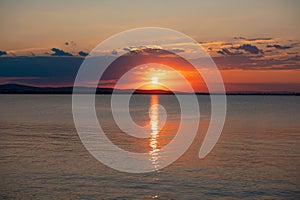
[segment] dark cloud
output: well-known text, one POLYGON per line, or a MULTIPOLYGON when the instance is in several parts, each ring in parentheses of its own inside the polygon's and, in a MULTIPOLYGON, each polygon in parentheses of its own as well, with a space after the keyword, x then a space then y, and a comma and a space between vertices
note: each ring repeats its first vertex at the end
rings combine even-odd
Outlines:
POLYGON ((56 48, 52 48, 51 51, 55 52, 50 55, 54 56, 74 56, 72 54, 64 51, 56 48))
POLYGON ((0 56, 5 55, 7 55, 7 52, 3 51, 0 50, 0 56))
POLYGON ((241 36, 237 37, 234 37, 234 39, 243 40, 250 41, 265 40, 271 40, 274 38, 268 37, 251 38, 239 37, 241 36))
POLYGON ((237 51, 233 52, 226 48, 222 48, 221 50, 217 51, 217 53, 228 56, 238 55, 242 55, 244 53, 237 51))
POLYGON ((250 44, 244 44, 238 47, 232 47, 232 49, 241 50, 243 50, 252 54, 264 53, 263 52, 263 51, 259 49, 255 46, 250 44))
POLYGON ((289 49, 293 47, 291 46, 283 46, 275 44, 276 45, 268 45, 265 47, 269 48, 273 48, 273 47, 277 49, 289 49))
POLYGON ((0 80, 7 79, 23 79, 14 82, 13 80, 9 81, 12 83, 16 83, 40 85, 72 85, 75 79, 78 69, 85 58, 72 56, 67 57, 59 56, 42 56, 26 57, 22 57, 0 57, 0 80))
POLYGON ((89 55, 89 54, 83 51, 78 52, 78 56, 79 55, 84 57, 89 55))
POLYGON ((226 48, 222 48, 221 50, 217 51, 217 53, 224 55, 233 55, 235 54, 226 48))

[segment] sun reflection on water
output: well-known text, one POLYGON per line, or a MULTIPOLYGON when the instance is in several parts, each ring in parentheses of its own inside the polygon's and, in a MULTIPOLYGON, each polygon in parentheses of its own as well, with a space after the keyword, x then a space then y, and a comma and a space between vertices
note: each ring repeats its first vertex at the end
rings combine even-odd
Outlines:
POLYGON ((150 109, 150 127, 151 131, 149 140, 150 152, 149 150, 150 159, 154 168, 157 169, 159 165, 158 158, 159 151, 160 151, 158 147, 159 129, 158 125, 159 121, 159 102, 158 97, 157 95, 153 95, 151 96, 150 109))

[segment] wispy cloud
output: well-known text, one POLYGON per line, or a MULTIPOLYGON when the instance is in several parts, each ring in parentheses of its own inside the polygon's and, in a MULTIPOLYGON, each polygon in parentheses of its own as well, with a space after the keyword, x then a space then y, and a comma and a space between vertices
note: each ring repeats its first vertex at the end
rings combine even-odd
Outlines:
POLYGON ((283 46, 275 44, 273 45, 269 45, 265 46, 268 48, 272 48, 273 47, 277 49, 289 49, 293 47, 291 46, 283 46))
POLYGON ((239 36, 238 37, 234 37, 234 39, 238 40, 251 41, 249 42, 257 41, 255 42, 260 41, 269 41, 274 39, 271 37, 265 37, 251 38, 247 38, 239 36))

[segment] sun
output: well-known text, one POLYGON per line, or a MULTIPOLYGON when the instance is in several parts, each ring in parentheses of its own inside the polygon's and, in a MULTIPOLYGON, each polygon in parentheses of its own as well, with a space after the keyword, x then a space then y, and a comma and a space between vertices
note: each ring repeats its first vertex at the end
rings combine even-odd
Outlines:
POLYGON ((158 77, 152 77, 151 79, 153 84, 157 84, 158 82, 158 77))

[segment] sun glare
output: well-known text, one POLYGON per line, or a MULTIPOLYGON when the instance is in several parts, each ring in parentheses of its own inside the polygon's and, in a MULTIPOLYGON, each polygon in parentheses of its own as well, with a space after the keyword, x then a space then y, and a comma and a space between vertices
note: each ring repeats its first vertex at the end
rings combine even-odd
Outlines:
POLYGON ((152 77, 152 79, 151 79, 153 84, 157 84, 158 82, 158 77, 152 77))

